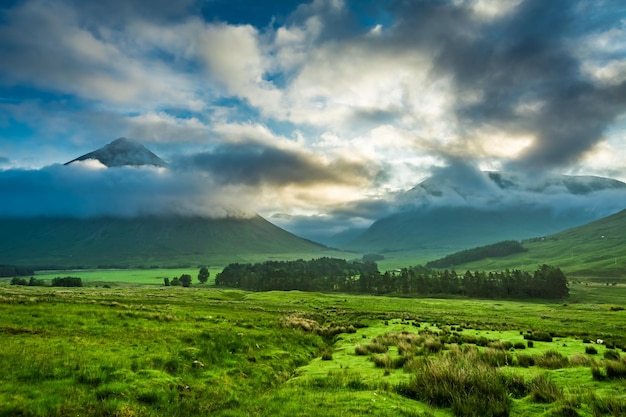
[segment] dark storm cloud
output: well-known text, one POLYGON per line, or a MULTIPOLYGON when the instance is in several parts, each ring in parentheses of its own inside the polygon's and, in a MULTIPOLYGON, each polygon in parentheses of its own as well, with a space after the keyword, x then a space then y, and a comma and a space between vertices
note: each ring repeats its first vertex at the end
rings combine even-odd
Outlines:
POLYGON ((321 183, 330 184, 356 184, 373 179, 377 174, 377 168, 366 164, 339 159, 331 162, 324 161, 317 156, 313 154, 295 150, 288 150, 257 144, 240 144, 236 145, 223 145, 210 152, 199 153, 189 156, 180 156, 173 162, 178 169, 189 169, 202 171, 210 174, 218 182, 224 184, 265 185, 283 186, 292 184, 307 185, 313 185, 321 183))
MULTIPOLYGON (((399 20, 391 38, 393 46, 405 52, 417 47, 429 51, 433 56, 433 78, 446 73, 452 75, 458 94, 477 92, 480 98, 473 103, 458 102, 455 110, 463 129, 470 130, 484 124, 498 126, 512 133, 530 133, 536 137, 535 143, 514 162, 513 167, 532 168, 551 168, 567 165, 578 160, 598 143, 607 127, 626 107, 625 84, 610 87, 594 84, 582 75, 579 61, 573 55, 572 47, 580 36, 592 29, 585 26, 579 3, 566 0, 525 0, 508 16, 495 19, 480 19, 466 2, 457 7, 448 2, 419 1, 398 3, 393 12, 399 20), (520 114, 519 107, 532 102, 541 107, 535 112, 520 114)), ((619 15, 613 17, 613 23, 619 24, 619 15)))

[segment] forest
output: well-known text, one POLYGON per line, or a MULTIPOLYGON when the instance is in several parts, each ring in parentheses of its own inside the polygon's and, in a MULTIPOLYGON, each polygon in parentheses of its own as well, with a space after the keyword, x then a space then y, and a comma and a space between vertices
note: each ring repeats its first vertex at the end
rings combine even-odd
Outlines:
POLYGON ((376 263, 329 258, 321 258, 308 261, 271 261, 253 264, 234 263, 229 265, 216 276, 216 285, 254 291, 287 290, 347 292, 347 293, 417 295, 423 296, 438 295, 457 295, 482 298, 504 298, 509 299, 534 298, 557 299, 565 298, 570 294, 566 276, 559 268, 543 265, 532 273, 519 270, 507 270, 499 272, 468 271, 462 274, 447 270, 436 270, 422 266, 417 266, 394 271, 380 272, 376 263))

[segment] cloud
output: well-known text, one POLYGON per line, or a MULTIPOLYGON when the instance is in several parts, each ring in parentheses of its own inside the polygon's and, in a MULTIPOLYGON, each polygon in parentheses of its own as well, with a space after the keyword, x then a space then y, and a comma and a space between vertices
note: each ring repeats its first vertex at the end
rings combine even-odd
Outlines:
POLYGON ((104 26, 93 16, 85 15, 82 9, 70 7, 64 2, 31 1, 23 3, 5 12, 5 24, 0 27, 0 59, 5 62, 2 80, 5 85, 29 84, 51 91, 72 94, 85 99, 99 101, 118 106, 130 106, 141 109, 149 102, 152 107, 157 103, 200 109, 203 105, 200 100, 197 88, 189 78, 176 72, 162 61, 152 58, 148 52, 137 48, 132 42, 128 42, 123 31, 104 26))
POLYGON ((255 207, 252 203, 256 195, 245 187, 228 187, 218 186, 207 176, 197 172, 180 172, 162 168, 132 167, 107 168, 89 161, 68 165, 53 165, 35 170, 16 169, 0 171, 0 193, 3 203, 0 209, 0 216, 17 217, 55 216, 68 217, 116 216, 127 217, 142 215, 183 215, 216 217, 252 215, 255 207))

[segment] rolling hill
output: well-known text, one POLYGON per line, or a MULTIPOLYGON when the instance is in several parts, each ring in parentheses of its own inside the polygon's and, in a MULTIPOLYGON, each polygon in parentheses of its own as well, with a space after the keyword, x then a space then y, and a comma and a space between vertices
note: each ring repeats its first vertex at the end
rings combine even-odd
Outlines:
POLYGON ((581 276, 595 278, 605 281, 620 278, 626 278, 626 210, 581 226, 572 228, 547 236, 533 239, 522 242, 529 251, 501 258, 486 259, 458 266, 455 269, 481 269, 490 270, 508 268, 534 268, 539 264, 545 263, 560 267, 570 276, 581 276))
POLYGON ((330 252, 325 246, 300 238, 272 224, 261 217, 216 219, 193 217, 170 217, 106 218, 79 219, 75 218, 26 218, 0 219, 0 264, 22 265, 48 269, 67 268, 178 266, 194 266, 202 264, 222 264, 249 259, 260 254, 265 258, 303 256, 324 256, 330 252))

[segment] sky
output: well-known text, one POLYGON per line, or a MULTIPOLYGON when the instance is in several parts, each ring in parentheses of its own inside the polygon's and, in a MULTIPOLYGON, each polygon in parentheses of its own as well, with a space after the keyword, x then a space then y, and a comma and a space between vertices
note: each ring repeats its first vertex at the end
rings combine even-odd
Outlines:
POLYGON ((389 209, 384 204, 442 169, 495 170, 533 176, 552 174, 598 175, 626 181, 626 4, 621 0, 276 0, 112 0, 105 2, 74 0, 8 0, 0 6, 0 215, 129 215, 169 211, 216 216, 257 212, 289 227, 287 219, 298 219, 300 225, 326 224, 337 232, 346 224, 365 226, 389 209), (121 137, 136 139, 171 164, 171 168, 101 168, 86 163, 64 168, 64 163, 121 137))

